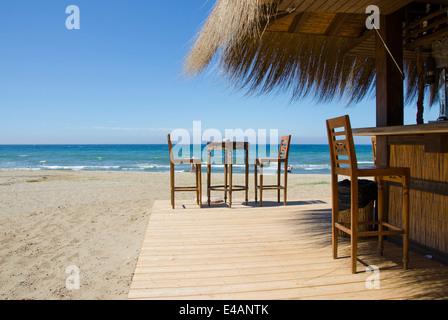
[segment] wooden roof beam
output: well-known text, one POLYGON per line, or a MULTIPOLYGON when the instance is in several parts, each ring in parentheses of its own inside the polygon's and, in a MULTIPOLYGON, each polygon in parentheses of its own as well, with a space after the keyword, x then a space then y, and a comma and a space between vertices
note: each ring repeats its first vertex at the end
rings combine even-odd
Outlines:
POLYGON ((327 36, 337 36, 346 23, 350 18, 351 14, 343 13, 338 13, 330 24, 325 32, 326 37, 327 36))
POLYGON ((296 33, 300 32, 300 30, 305 24, 309 18, 311 14, 310 12, 303 12, 301 13, 295 17, 292 23, 289 28, 288 32, 291 33, 296 33))
POLYGON ((346 53, 348 53, 355 48, 367 40, 375 35, 375 30, 372 29, 365 32, 361 37, 357 39, 350 45, 345 52, 346 53))

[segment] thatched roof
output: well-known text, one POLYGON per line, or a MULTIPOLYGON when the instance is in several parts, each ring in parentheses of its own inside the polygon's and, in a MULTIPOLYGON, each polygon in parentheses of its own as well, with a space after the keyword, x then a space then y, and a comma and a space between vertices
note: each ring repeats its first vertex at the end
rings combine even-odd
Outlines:
MULTIPOLYGON (((217 68, 219 75, 225 79, 233 86, 250 94, 260 94, 288 92, 294 100, 313 95, 319 101, 327 102, 342 98, 351 103, 355 103, 366 97, 374 97, 375 81, 375 53, 371 51, 376 36, 365 27, 367 2, 354 0, 335 0, 331 1, 315 0, 218 0, 212 12, 197 36, 195 43, 185 61, 185 74, 194 77, 202 73, 213 64, 213 68, 217 68)), ((414 99, 417 86, 415 51, 404 49, 408 101, 414 99)), ((411 0, 372 0, 367 3, 378 5, 382 14, 392 13, 411 2, 411 0)))

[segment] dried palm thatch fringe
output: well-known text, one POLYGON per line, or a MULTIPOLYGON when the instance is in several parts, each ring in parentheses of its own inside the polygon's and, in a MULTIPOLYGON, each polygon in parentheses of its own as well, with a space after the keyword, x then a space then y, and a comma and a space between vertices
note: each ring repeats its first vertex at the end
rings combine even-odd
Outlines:
POLYGON ((337 96, 346 97, 352 102, 356 102, 372 91, 375 72, 375 60, 370 58, 361 58, 349 56, 343 54, 351 40, 343 38, 316 36, 271 32, 265 32, 261 38, 254 38, 248 37, 241 42, 229 44, 222 53, 219 65, 222 70, 222 75, 239 89, 245 89, 249 93, 263 94, 268 93, 292 92, 292 99, 300 99, 312 95, 320 101, 327 102, 331 101, 337 96))
MULTIPOLYGON (((365 98, 375 98, 375 58, 350 56, 345 53, 354 40, 349 38, 321 36, 317 35, 283 33, 266 31, 266 27, 277 12, 278 0, 218 0, 213 11, 197 36, 195 44, 186 58, 184 65, 184 75, 191 77, 197 76, 207 68, 214 57, 218 57, 219 75, 237 90, 244 90, 249 95, 255 94, 290 93, 293 101, 312 96, 319 102, 328 102, 344 99, 349 105, 358 103, 365 98)), ((411 103, 415 100, 418 87, 416 61, 410 60, 404 62, 407 82, 406 102, 411 103)), ((434 103, 437 99, 437 86, 425 89, 430 91, 430 104, 434 103)))
MULTIPOLYGON (((416 58, 412 60, 405 60, 404 63, 405 68, 404 71, 406 75, 406 88, 405 103, 409 105, 413 103, 417 100, 418 90, 418 80, 417 63, 416 58)), ((425 87, 425 96, 429 97, 428 105, 431 106, 438 101, 438 91, 439 87, 438 85, 438 81, 433 85, 425 87)), ((440 70, 438 68, 435 73, 435 79, 439 79, 440 74, 440 70)))
POLYGON ((198 75, 203 69, 207 67, 214 55, 230 43, 237 43, 242 41, 242 38, 248 36, 256 38, 261 36, 264 27, 274 13, 275 8, 274 3, 279 2, 278 0, 221 0, 216 3, 212 12, 201 30, 196 36, 196 42, 186 59, 186 74, 194 76, 198 75))

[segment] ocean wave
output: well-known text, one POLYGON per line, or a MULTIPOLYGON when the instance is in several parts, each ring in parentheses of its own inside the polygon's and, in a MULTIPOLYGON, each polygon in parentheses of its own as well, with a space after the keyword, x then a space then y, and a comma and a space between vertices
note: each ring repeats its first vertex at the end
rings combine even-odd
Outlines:
POLYGON ((153 164, 149 163, 138 163, 134 164, 139 168, 144 169, 151 169, 166 168, 170 168, 170 166, 168 165, 153 164))
MULTIPOLYGON (((66 145, 44 146, 0 146, 0 169, 5 170, 39 170, 106 171, 153 172, 169 172, 170 168, 169 157, 166 146, 154 145, 66 145)), ((289 157, 289 165, 293 166, 292 174, 328 174, 332 171, 327 146, 316 145, 296 146, 292 144, 289 157)), ((360 166, 373 166, 373 158, 371 151, 371 146, 361 146, 359 161, 360 166)), ((234 173, 244 173, 245 167, 244 158, 235 153, 235 163, 233 167, 234 173)), ((223 157, 217 156, 213 158, 212 172, 222 173, 224 169, 223 157)), ((190 172, 190 164, 182 164, 175 167, 176 172, 190 172)), ((265 168, 265 172, 277 172, 277 163, 273 162, 265 168)), ((254 171, 253 164, 254 156, 251 152, 250 157, 249 169, 252 175, 254 171)), ((203 173, 207 172, 207 156, 202 156, 203 173)), ((205 155, 202 151, 198 156, 205 155)), ((251 146, 251 151, 257 150, 251 146)))
POLYGON ((305 170, 330 170, 331 168, 332 167, 328 164, 297 164, 295 165, 290 165, 294 168, 292 169, 297 168, 305 170))
POLYGON ((118 166, 88 166, 90 165, 82 166, 69 166, 55 165, 53 166, 40 166, 41 169, 48 170, 70 170, 74 171, 91 170, 104 170, 119 169, 122 167, 118 166))

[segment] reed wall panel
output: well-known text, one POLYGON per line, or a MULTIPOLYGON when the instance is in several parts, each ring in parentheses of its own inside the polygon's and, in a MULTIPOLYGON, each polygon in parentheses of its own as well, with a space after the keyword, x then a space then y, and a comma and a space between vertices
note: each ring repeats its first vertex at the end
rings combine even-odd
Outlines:
MULTIPOLYGON (((424 246, 434 249, 443 253, 448 254, 448 196, 417 190, 410 189, 410 228, 409 232, 410 240, 414 241, 424 246)), ((440 153, 425 153, 424 145, 390 145, 390 165, 409 167, 411 171, 411 179, 418 179, 428 181, 441 182, 448 183, 448 154, 440 153)), ((391 185, 389 188, 389 220, 394 224, 402 227, 402 188, 391 185)))

